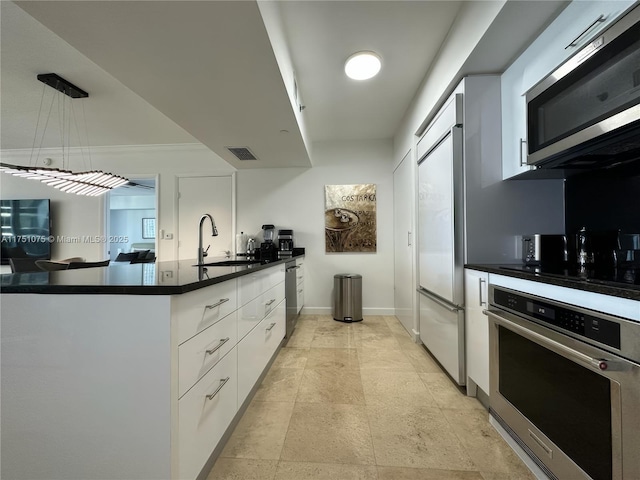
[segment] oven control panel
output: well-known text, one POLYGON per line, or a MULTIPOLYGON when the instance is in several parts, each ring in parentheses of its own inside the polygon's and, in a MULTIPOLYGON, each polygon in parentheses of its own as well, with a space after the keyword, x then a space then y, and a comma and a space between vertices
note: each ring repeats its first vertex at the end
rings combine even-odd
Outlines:
POLYGON ((493 294, 494 304, 534 320, 551 325, 557 328, 620 350, 620 324, 598 316, 596 312, 589 313, 582 309, 572 308, 568 305, 562 305, 535 297, 522 295, 496 288, 493 294))

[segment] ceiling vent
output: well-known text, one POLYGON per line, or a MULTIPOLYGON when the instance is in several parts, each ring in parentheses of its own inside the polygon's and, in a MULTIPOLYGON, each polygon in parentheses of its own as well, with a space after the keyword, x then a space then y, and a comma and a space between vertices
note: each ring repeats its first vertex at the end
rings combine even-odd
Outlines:
POLYGON ((250 160, 257 160, 257 157, 251 152, 249 148, 245 147, 225 147, 235 156, 241 161, 250 160))

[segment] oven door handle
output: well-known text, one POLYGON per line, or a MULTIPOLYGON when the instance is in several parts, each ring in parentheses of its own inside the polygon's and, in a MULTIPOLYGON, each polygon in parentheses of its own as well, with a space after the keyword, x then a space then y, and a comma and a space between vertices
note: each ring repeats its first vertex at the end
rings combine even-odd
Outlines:
POLYGON ((490 317, 498 324, 513 331, 518 334, 568 359, 599 373, 607 371, 618 371, 625 370, 625 364, 619 361, 604 359, 597 359, 582 353, 524 327, 508 319, 501 311, 486 309, 482 312, 490 317))

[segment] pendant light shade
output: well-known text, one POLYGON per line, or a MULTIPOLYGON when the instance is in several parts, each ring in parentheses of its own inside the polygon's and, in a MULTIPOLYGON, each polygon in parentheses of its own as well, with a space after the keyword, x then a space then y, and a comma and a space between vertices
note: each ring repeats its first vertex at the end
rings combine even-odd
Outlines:
MULTIPOLYGON (((19 177, 38 181, 67 193, 90 196, 98 196, 130 182, 126 178, 96 170, 75 173, 72 170, 34 166, 24 166, 0 163, 0 171, 19 177)), ((89 94, 56 74, 38 74, 37 79, 71 99, 86 98, 89 94)), ((64 155, 65 147, 63 143, 63 168, 65 164, 64 155)), ((35 138, 38 134, 36 125, 36 134, 34 138, 34 150, 35 148, 35 138)), ((67 138, 63 130, 62 139, 67 138)), ((63 116, 65 111, 69 111, 72 109, 63 109, 63 116)), ((40 122, 40 112, 38 118, 38 125, 40 122)), ((35 160, 37 164, 37 155, 35 160)))
POLYGON ((11 174, 15 176, 39 181, 67 193, 73 193, 79 195, 98 196, 107 192, 112 189, 128 183, 128 179, 109 173, 105 173, 101 171, 92 171, 75 173, 67 170, 62 170, 54 168, 18 166, 4 163, 0 163, 0 171, 11 174))

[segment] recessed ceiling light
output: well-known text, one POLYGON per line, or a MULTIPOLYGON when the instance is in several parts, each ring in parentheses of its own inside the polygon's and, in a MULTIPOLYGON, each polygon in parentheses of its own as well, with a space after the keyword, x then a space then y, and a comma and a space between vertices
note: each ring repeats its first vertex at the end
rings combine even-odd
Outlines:
POLYGON ((345 72, 348 77, 357 80, 365 80, 374 77, 381 70, 381 59, 376 53, 369 51, 356 52, 348 58, 345 64, 345 72))

